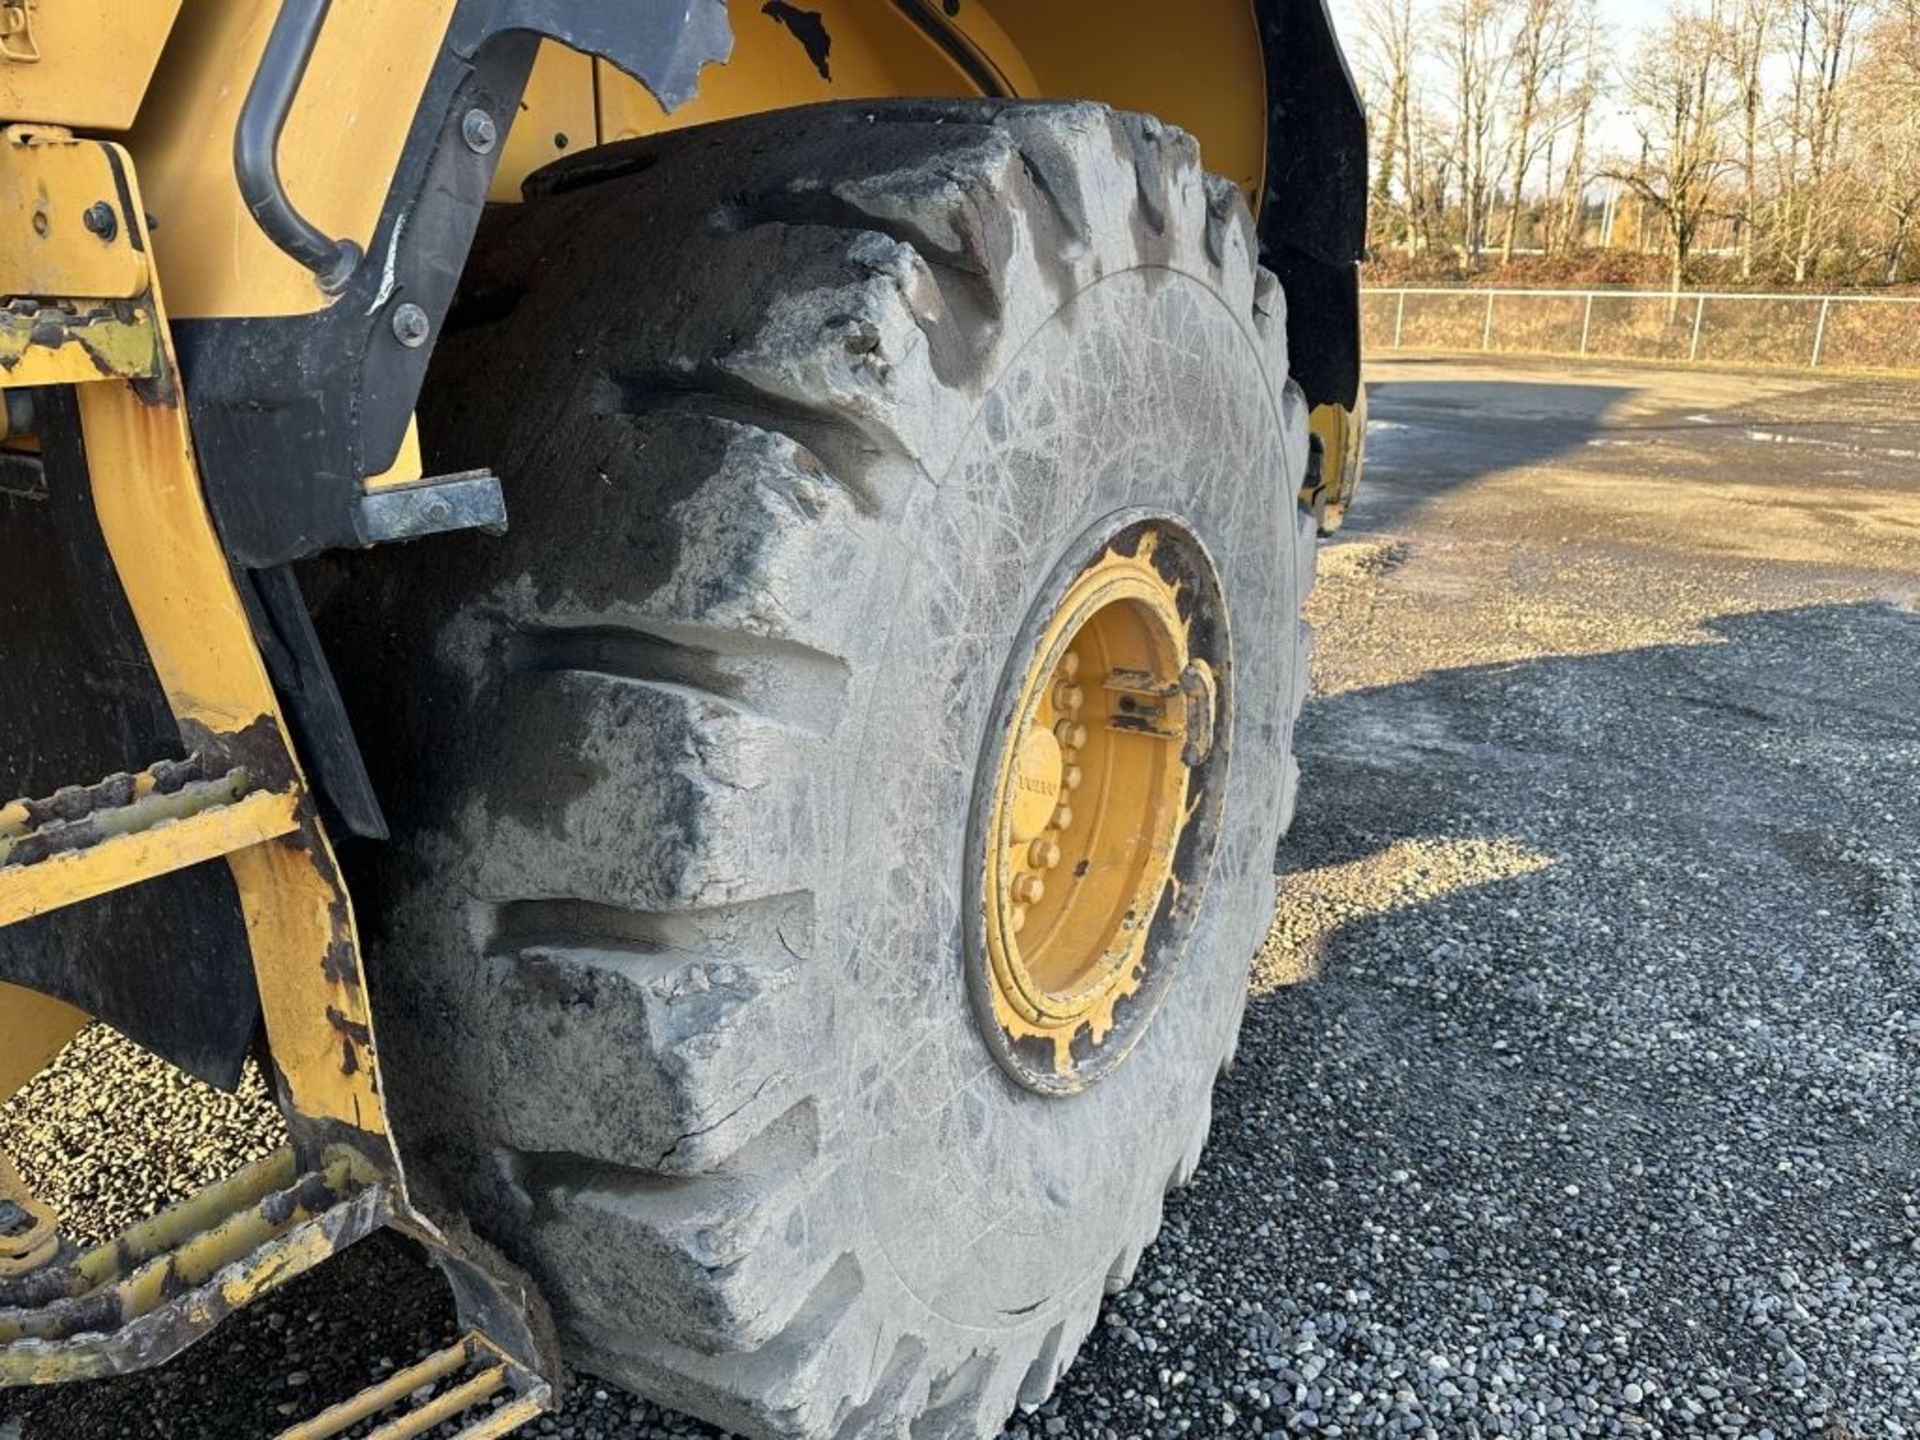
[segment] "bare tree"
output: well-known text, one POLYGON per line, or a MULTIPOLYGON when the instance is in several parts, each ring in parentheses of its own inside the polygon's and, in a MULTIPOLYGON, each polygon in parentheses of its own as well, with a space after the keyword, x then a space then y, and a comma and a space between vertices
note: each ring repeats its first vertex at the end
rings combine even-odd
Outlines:
POLYGON ((1512 262, 1528 179, 1542 152, 1573 118, 1571 112, 1561 103, 1565 74, 1573 58, 1579 33, 1577 0, 1518 0, 1519 18, 1513 37, 1506 95, 1510 102, 1505 170, 1511 189, 1501 246, 1502 263, 1512 262))
MULTIPOLYGON (((1600 0, 1584 0, 1584 12, 1578 18, 1576 52, 1557 103, 1570 129, 1570 147, 1566 166, 1559 180, 1559 201, 1548 206, 1547 251, 1580 247, 1591 172, 1589 150, 1594 111, 1609 81, 1609 64, 1604 48, 1607 32, 1600 19, 1600 0)), ((1553 170, 1551 156, 1548 162, 1550 185, 1553 170)))
POLYGON ((1414 168, 1413 123, 1415 68, 1419 60, 1419 35, 1413 0, 1365 0, 1359 14, 1359 62, 1377 122, 1373 131, 1375 146, 1371 209, 1375 231, 1384 238, 1388 218, 1395 212, 1396 181, 1406 202, 1399 208, 1401 232, 1411 253, 1417 226, 1413 211, 1418 195, 1414 168))
POLYGON ((1511 65, 1510 24, 1511 0, 1445 0, 1440 13, 1440 57, 1448 70, 1454 126, 1453 160, 1461 201, 1460 243, 1470 264, 1476 264, 1486 247, 1492 203, 1502 181, 1500 166, 1503 154, 1498 135, 1500 99, 1511 65))
POLYGON ((1726 223, 1736 227, 1741 275, 1754 279, 1773 270, 1800 283, 1872 277, 1895 284, 1920 269, 1920 0, 1667 0, 1668 11, 1623 70, 1603 18, 1612 0, 1345 0, 1356 25, 1354 55, 1374 117, 1373 244, 1404 245, 1409 256, 1454 245, 1463 264, 1476 268, 1489 250, 1511 262, 1534 213, 1540 242, 1550 254, 1582 243, 1594 181, 1605 177, 1622 205, 1603 242, 1669 251, 1673 286, 1685 286, 1726 223), (1616 159, 1596 164, 1604 115, 1616 100, 1632 120, 1637 140, 1616 159))
POLYGON ((1849 74, 1865 0, 1787 0, 1792 77, 1785 117, 1789 161, 1782 184, 1795 284, 1805 284, 1818 272, 1819 260, 1844 211, 1827 191, 1840 152, 1846 116, 1849 74))
POLYGON ((1692 253, 1716 199, 1720 182, 1730 167, 1725 132, 1734 106, 1720 38, 1722 17, 1714 10, 1675 9, 1646 40, 1624 83, 1643 154, 1637 163, 1615 167, 1607 173, 1630 187, 1646 208, 1664 222, 1670 247, 1672 287, 1676 292, 1685 285, 1692 253))
POLYGON ((1884 284, 1899 284, 1920 222, 1920 0, 1898 0, 1887 5, 1866 38, 1866 55, 1858 73, 1862 139, 1858 160, 1866 181, 1864 188, 1879 225, 1880 278, 1884 284))
POLYGON ((1756 266, 1756 246, 1760 223, 1760 192, 1762 180, 1760 161, 1761 124, 1766 106, 1765 66, 1773 50, 1775 31, 1783 0, 1735 0, 1722 28, 1725 57, 1737 90, 1740 133, 1740 163, 1743 185, 1739 215, 1742 277, 1751 280, 1756 266))

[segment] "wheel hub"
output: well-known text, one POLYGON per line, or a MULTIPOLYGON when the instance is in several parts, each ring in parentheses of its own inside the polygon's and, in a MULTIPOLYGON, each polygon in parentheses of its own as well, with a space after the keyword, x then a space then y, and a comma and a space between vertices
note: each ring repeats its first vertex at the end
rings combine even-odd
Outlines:
POLYGON ((1041 596, 1007 673, 977 793, 973 858, 979 929, 973 989, 982 1026, 1002 1065, 1028 1088, 1057 1093, 1078 1090, 1116 1063, 1138 1039, 1180 948, 1211 854, 1213 804, 1201 803, 1225 772, 1216 748, 1226 624, 1211 564, 1197 540, 1170 520, 1137 521, 1082 549, 1041 596))

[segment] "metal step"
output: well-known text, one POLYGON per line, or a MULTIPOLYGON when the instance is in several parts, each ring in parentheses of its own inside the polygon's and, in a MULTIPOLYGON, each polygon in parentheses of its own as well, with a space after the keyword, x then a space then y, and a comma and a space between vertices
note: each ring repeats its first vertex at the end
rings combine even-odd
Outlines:
POLYGON ((492 1398, 505 1392, 513 1398, 480 1413, 457 1434, 456 1440, 492 1440, 509 1435, 551 1408, 551 1387, 476 1331, 452 1346, 365 1389, 360 1394, 280 1433, 276 1440, 333 1440, 362 1422, 404 1404, 408 1407, 365 1436, 363 1440, 410 1440, 486 1406, 492 1398))
POLYGON ((161 762, 137 774, 119 774, 90 785, 64 787, 45 799, 18 800, 0 807, 0 927, 252 846, 295 830, 298 820, 294 788, 269 789, 245 767, 216 768, 191 755, 186 760, 161 762))
POLYGON ((343 1149, 324 1158, 320 1168, 302 1173, 286 1148, 83 1253, 58 1255, 36 1268, 0 1279, 0 1386, 53 1383, 127 1373, 165 1362, 254 1297, 311 1268, 386 1223, 392 1213, 388 1187, 357 1156, 343 1149))

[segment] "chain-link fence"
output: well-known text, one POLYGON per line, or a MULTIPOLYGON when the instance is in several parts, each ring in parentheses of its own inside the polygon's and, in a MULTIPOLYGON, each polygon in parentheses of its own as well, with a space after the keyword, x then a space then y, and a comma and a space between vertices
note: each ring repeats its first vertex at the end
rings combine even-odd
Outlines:
POLYGON ((1920 297, 1505 289, 1412 287, 1368 289, 1361 292, 1363 335, 1370 353, 1405 350, 1561 355, 1920 373, 1920 297))

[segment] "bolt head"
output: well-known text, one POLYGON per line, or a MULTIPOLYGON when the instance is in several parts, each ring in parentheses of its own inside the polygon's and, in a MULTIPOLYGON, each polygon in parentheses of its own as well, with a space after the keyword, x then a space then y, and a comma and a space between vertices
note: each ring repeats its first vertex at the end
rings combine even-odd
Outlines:
POLYGON ((1069 791, 1077 790, 1083 782, 1084 774, 1081 768, 1075 764, 1069 764, 1064 767, 1062 778, 1062 785, 1064 790, 1069 791))
POLYGON ((492 116, 485 111, 476 107, 467 111, 463 117, 461 127, 462 138, 472 152, 483 155, 491 153, 498 143, 498 128, 492 116))
POLYGON ((425 344, 430 334, 431 326, 425 311, 417 304, 406 302, 394 309, 391 321, 392 331, 399 343, 408 348, 418 348, 425 344))
POLYGON ((105 201, 97 201, 88 207, 82 216, 85 229, 105 242, 112 242, 117 235, 119 226, 118 217, 113 207, 105 201))
POLYGON ((1061 831, 1065 831, 1071 827, 1073 820, 1073 813, 1070 807, 1064 804, 1057 807, 1051 818, 1051 828, 1061 831))
POLYGON ((1036 871, 1051 870, 1059 865, 1062 853, 1061 848, 1057 842, 1042 838, 1034 841, 1029 849, 1029 862, 1036 871))
POLYGON ((1039 902, 1045 895, 1045 885, 1039 876, 1027 873, 1023 873, 1016 877, 1012 888, 1015 901, 1024 905, 1031 905, 1039 902))

